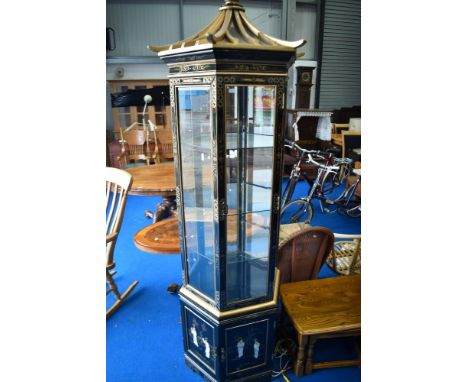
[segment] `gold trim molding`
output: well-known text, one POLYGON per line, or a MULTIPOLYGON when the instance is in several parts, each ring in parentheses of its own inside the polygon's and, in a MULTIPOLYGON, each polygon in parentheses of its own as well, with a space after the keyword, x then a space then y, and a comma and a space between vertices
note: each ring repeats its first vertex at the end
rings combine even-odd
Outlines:
POLYGON ((257 311, 276 307, 278 302, 280 273, 277 268, 275 271, 275 282, 273 299, 264 303, 248 306, 231 310, 225 311, 220 311, 210 304, 185 287, 183 286, 179 289, 179 294, 187 299, 192 302, 196 304, 220 320, 236 315, 245 314, 257 311))

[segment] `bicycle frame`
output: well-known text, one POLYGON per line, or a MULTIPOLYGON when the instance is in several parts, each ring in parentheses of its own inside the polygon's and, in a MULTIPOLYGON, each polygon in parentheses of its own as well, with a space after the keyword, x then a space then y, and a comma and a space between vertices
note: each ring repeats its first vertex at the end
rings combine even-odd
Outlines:
MULTIPOLYGON (((325 196, 322 187, 329 174, 337 175, 337 171, 325 166, 325 168, 319 167, 317 176, 306 197, 300 199, 310 204, 312 199, 318 199, 322 213, 328 213, 335 212, 326 207, 329 206, 337 206, 337 209, 344 209, 346 212, 355 193, 355 191, 361 180, 361 176, 358 176, 357 179, 350 188, 346 189, 335 199, 330 199, 325 196)), ((360 205, 352 207, 352 209, 360 207, 360 205)))
POLYGON ((301 198, 309 204, 314 197, 320 200, 321 202, 320 204, 322 212, 325 212, 322 204, 322 200, 326 200, 323 194, 322 187, 324 182, 329 174, 337 174, 337 172, 332 169, 328 167, 325 169, 319 166, 317 176, 314 182, 310 188, 308 194, 305 198, 301 198))
POLYGON ((355 193, 355 191, 361 180, 361 176, 359 175, 356 180, 351 186, 350 188, 344 190, 342 194, 333 202, 336 203, 342 200, 345 202, 345 205, 348 205, 355 193))
POLYGON ((326 205, 340 205, 340 208, 346 208, 350 203, 354 195, 355 189, 359 183, 360 177, 357 183, 349 189, 344 191, 339 197, 334 200, 326 198, 325 193, 331 191, 337 186, 341 184, 350 171, 351 160, 347 158, 336 158, 331 154, 313 150, 305 150, 293 142, 289 142, 286 146, 292 149, 297 148, 300 154, 297 161, 293 166, 282 199, 281 209, 284 209, 290 202, 296 187, 298 181, 302 177, 307 181, 310 186, 307 196, 297 199, 303 201, 312 206, 310 202, 314 198, 319 200, 322 212, 332 212, 326 205), (313 182, 311 181, 302 167, 305 154, 309 155, 309 163, 314 163, 317 167, 317 175, 313 182), (324 163, 318 163, 312 158, 311 154, 318 156, 317 160, 324 160, 324 163), (328 179, 330 179, 330 189, 325 190, 325 185, 328 179))
POLYGON ((302 176, 311 186, 312 182, 311 179, 307 176, 306 172, 302 169, 303 159, 306 153, 306 152, 299 149, 300 155, 297 161, 293 166, 283 195, 282 200, 281 208, 283 208, 290 200, 294 192, 297 183, 302 176))

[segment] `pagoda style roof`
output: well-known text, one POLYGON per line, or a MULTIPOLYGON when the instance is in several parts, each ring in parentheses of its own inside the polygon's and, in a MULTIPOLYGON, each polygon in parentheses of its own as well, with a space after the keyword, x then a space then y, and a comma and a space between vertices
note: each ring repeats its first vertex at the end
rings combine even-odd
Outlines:
POLYGON ((245 16, 245 10, 238 0, 224 0, 225 4, 219 8, 219 12, 216 18, 206 27, 196 34, 188 38, 169 45, 159 46, 155 46, 149 45, 148 48, 161 56, 189 51, 200 50, 211 48, 230 49, 244 49, 261 50, 284 51, 295 52, 297 48, 305 44, 306 40, 303 39, 291 42, 270 36, 262 32, 253 25, 245 16))

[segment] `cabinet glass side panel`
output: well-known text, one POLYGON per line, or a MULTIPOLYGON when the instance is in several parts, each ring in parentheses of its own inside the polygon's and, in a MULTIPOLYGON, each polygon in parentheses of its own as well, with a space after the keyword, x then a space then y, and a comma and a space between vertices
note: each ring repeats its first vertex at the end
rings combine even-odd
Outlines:
POLYGON ((226 194, 228 210, 227 229, 227 259, 226 263, 227 287, 227 305, 243 300, 267 296, 268 290, 269 248, 271 208, 274 149, 275 107, 275 86, 241 86, 226 86, 226 194))
POLYGON ((213 192, 211 158, 211 125, 209 105, 209 86, 197 86, 195 87, 179 87, 177 91, 180 147, 180 168, 182 176, 182 200, 185 222, 186 258, 187 281, 191 286, 210 298, 214 299, 214 266, 213 262, 214 252, 213 212, 212 208, 213 192))

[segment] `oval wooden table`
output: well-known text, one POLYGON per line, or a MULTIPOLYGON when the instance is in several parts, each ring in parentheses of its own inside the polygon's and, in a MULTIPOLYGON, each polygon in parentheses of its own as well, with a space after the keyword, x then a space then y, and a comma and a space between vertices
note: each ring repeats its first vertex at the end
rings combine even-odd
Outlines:
POLYGON ((175 200, 176 190, 175 169, 173 161, 146 166, 141 166, 125 169, 125 171, 131 174, 133 178, 132 186, 128 193, 132 195, 162 196, 162 202, 157 206, 155 214, 147 211, 145 215, 153 218, 153 222, 157 222, 169 216, 173 216, 176 212, 177 205, 175 200))
POLYGON ((134 242, 137 248, 143 251, 155 254, 180 254, 180 245, 178 233, 178 221, 177 217, 172 217, 147 226, 135 234, 134 238, 134 242))
MULTIPOLYGON (((178 217, 172 217, 150 225, 142 229, 134 235, 134 242, 136 247, 141 250, 149 253, 158 254, 179 254, 181 250, 180 246, 178 226, 178 217)), ((286 239, 291 235, 303 227, 302 223, 280 225, 280 242, 286 239)), ((228 242, 237 242, 237 230, 228 230, 228 242)), ((262 224, 262 220, 259 217, 254 220, 257 224, 262 224)), ((236 217, 232 215, 233 222, 235 222, 236 217)), ((236 225, 230 224, 229 227, 233 227, 236 225)))
MULTIPOLYGON (((156 254, 168 255, 180 253, 180 245, 178 233, 178 217, 171 217, 152 224, 142 229, 134 235, 134 243, 137 248, 145 252, 156 254)), ((167 287, 167 291, 171 293, 176 293, 181 287, 176 283, 172 283, 167 287)))

